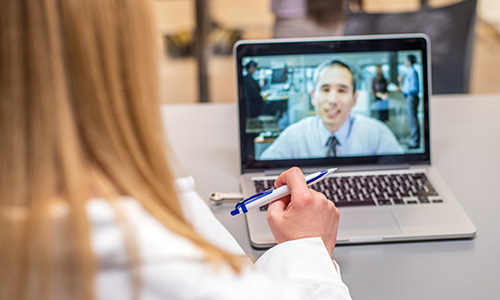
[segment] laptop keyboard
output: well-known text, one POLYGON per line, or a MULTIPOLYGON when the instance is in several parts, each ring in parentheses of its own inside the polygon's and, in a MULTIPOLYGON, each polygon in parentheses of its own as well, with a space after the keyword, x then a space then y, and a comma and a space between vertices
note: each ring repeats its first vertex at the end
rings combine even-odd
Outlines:
MULTIPOLYGON (((333 200, 337 207, 368 206, 411 205, 439 203, 444 202, 431 184, 424 173, 396 173, 394 174, 351 176, 353 175, 344 176, 337 174, 312 185, 309 187, 323 193, 328 199, 333 200)), ((257 193, 274 187, 274 180, 254 180, 257 193)), ((267 205, 260 207, 261 210, 267 210, 267 205)))

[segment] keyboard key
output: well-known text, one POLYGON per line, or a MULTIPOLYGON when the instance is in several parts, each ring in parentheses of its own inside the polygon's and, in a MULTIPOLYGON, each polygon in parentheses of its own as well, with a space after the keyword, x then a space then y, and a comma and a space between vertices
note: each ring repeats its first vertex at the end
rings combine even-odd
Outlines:
POLYGON ((415 192, 413 192, 414 197, 415 196, 434 196, 439 195, 434 191, 427 191, 423 190, 419 190, 415 192))
POLYGON ((390 200, 386 199, 377 199, 378 204, 381 205, 392 205, 392 202, 390 200))
POLYGON ((362 200, 355 200, 353 201, 347 201, 337 202, 334 204, 338 207, 344 207, 357 206, 361 206, 376 205, 374 201, 370 200, 360 201, 362 200))
POLYGON ((392 198, 393 203, 397 205, 401 205, 406 203, 400 198, 392 198))
POLYGON ((259 207, 259 210, 262 211, 267 211, 268 209, 269 204, 265 204, 265 205, 259 207))
POLYGON ((430 203, 429 199, 425 196, 419 196, 418 199, 420 203, 422 203, 426 204, 430 203))

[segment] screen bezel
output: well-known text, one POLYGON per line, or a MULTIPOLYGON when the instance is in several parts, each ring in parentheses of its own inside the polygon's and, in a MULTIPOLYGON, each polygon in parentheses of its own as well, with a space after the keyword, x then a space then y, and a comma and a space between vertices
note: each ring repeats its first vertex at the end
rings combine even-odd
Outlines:
POLYGON ((429 38, 423 34, 409 34, 399 35, 355 36, 327 38, 282 39, 241 41, 235 44, 234 49, 236 62, 239 117, 239 131, 241 172, 245 173, 249 171, 259 171, 271 169, 284 169, 292 166, 305 167, 372 165, 415 164, 430 164, 429 102, 429 96, 431 92, 430 79, 430 45, 429 38), (424 152, 407 154, 322 158, 277 160, 255 160, 253 141, 248 141, 246 133, 246 122, 243 80, 243 68, 242 61, 244 57, 251 56, 317 54, 349 52, 396 51, 404 51, 407 50, 420 50, 422 54, 423 101, 424 117, 424 131, 421 136, 424 140, 424 152))

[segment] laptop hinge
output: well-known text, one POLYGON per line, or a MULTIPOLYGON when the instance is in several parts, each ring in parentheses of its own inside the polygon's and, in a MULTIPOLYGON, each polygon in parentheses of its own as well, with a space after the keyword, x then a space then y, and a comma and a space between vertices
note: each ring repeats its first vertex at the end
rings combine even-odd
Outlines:
POLYGON ((407 164, 392 164, 390 165, 371 165, 349 166, 340 166, 336 172, 347 172, 366 171, 373 171, 394 170, 400 170, 409 169, 411 165, 407 164))
MULTIPOLYGON (((348 166, 339 166, 337 172, 337 173, 342 172, 370 171, 392 170, 396 170, 409 169, 411 164, 391 164, 389 165, 370 165, 348 166)), ((302 171, 306 174, 333 167, 334 166, 330 166, 318 167, 301 167, 302 171)), ((280 174, 287 169, 274 169, 272 170, 265 170, 264 173, 267 176, 275 176, 280 174)))
MULTIPOLYGON (((287 170, 286 168, 284 169, 280 169, 264 170, 265 177, 266 176, 275 176, 279 175, 286 170, 287 170)), ((306 172, 304 168, 302 168, 303 172, 306 172)))

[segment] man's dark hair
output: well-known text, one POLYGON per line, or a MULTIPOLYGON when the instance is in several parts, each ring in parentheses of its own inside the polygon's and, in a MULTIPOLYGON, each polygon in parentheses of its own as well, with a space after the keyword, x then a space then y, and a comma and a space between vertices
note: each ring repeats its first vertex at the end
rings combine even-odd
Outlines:
POLYGON ((410 54, 410 55, 407 56, 407 60, 411 62, 412 65, 416 63, 417 60, 415 55, 410 54))
POLYGON ((247 71, 250 67, 256 67, 259 65, 253 60, 251 60, 244 66, 247 71))
POLYGON ((320 73, 324 68, 329 67, 336 66, 346 68, 351 74, 352 78, 353 94, 356 90, 356 84, 355 75, 352 69, 345 63, 339 60, 336 60, 332 59, 323 62, 317 67, 314 73, 313 78, 314 89, 316 89, 316 85, 318 81, 320 73))

